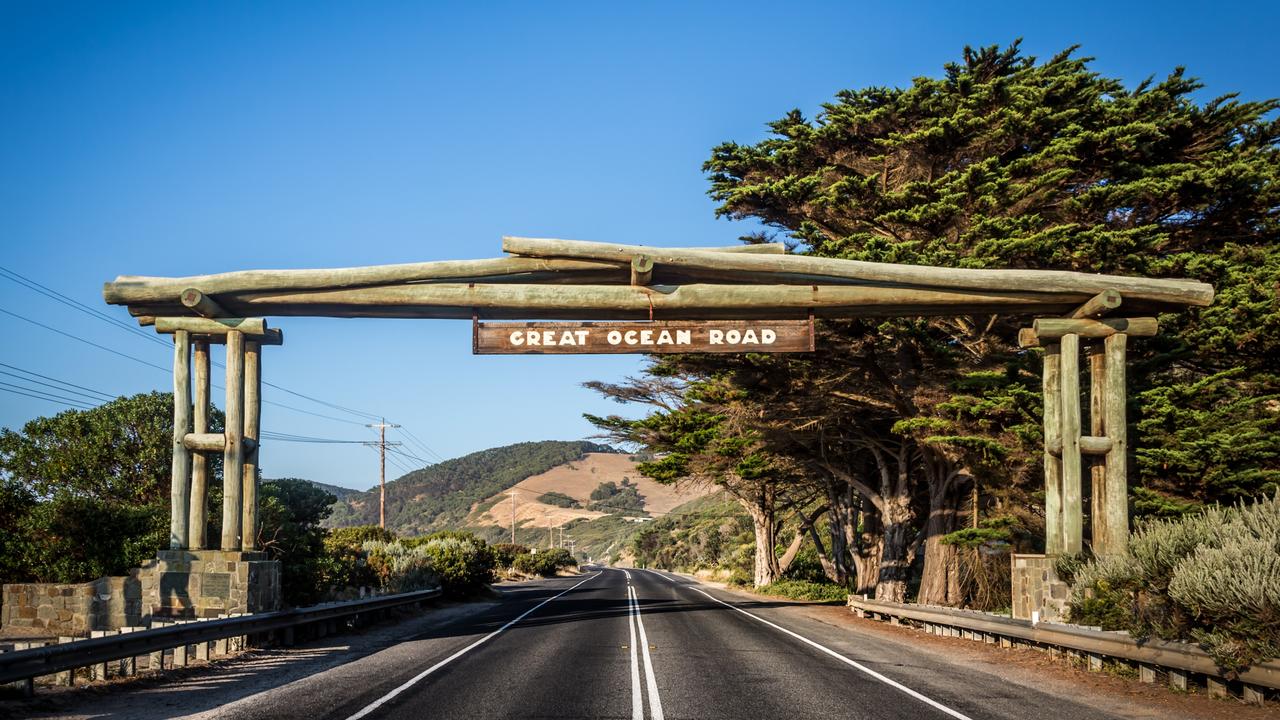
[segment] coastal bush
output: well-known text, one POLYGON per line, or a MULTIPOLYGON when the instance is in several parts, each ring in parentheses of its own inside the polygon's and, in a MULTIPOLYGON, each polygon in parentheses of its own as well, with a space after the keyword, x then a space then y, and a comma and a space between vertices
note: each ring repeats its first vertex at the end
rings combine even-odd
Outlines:
POLYGON ((1076 569, 1068 616, 1073 622, 1129 631, 1132 635, 1198 643, 1229 673, 1280 656, 1280 493, 1271 499, 1229 507, 1211 506, 1199 515, 1143 521, 1131 536, 1127 553, 1087 561, 1076 569))

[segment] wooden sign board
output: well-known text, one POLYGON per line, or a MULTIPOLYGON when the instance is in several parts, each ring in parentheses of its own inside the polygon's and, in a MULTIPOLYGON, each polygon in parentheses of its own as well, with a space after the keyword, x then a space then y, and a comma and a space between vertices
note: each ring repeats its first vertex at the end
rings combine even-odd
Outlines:
POLYGON ((759 353, 808 352, 814 349, 813 325, 810 320, 711 320, 703 321, 601 322, 489 322, 473 321, 473 354, 619 354, 698 353, 759 353))

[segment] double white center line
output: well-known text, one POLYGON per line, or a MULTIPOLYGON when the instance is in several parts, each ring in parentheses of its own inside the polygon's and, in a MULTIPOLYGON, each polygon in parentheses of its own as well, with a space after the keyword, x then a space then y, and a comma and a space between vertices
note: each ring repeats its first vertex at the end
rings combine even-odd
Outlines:
POLYGON ((658 690, 646 633, 643 622, 636 592, 630 581, 630 573, 627 572, 627 584, 629 615, 630 646, 631 648, 630 661, 632 685, 632 720, 644 720, 642 696, 638 655, 643 657, 648 697, 650 717, 654 720, 665 720, 658 690), (639 636, 637 644, 637 630, 639 636))

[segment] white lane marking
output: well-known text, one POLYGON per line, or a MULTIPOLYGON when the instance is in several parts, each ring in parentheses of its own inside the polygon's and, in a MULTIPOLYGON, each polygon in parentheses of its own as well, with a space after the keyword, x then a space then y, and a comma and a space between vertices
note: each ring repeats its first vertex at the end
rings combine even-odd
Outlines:
POLYGON ((532 613, 548 603, 570 592, 585 583, 599 576, 602 572, 597 572, 558 594, 544 600, 501 627, 437 663, 425 670, 349 717, 347 720, 358 720, 365 717, 386 703, 431 674, 475 648, 502 633, 532 613))
POLYGON ((811 646, 850 666, 933 707, 938 710, 959 720, 972 720, 968 716, 948 707, 841 654, 774 623, 731 604, 714 597, 697 587, 690 588, 695 590, 708 598, 786 634, 811 646))
POLYGON ((623 570, 625 576, 628 581, 629 582, 631 578, 630 572, 626 570, 623 570))
POLYGON ((655 575, 660 578, 664 579, 669 583, 673 585, 677 584, 675 579, 662 572, 655 570, 648 569, 644 569, 644 572, 655 575))
POLYGON ((634 610, 631 599, 631 586, 629 580, 627 586, 628 624, 630 635, 630 663, 632 687, 632 720, 643 720, 643 703, 639 669, 639 665, 636 628, 634 621, 634 610))
POLYGON ((642 619, 637 595, 633 587, 629 585, 634 611, 635 622, 639 629, 641 649, 643 654, 648 693, 650 715, 653 720, 664 720, 664 715, 658 691, 646 633, 642 619))

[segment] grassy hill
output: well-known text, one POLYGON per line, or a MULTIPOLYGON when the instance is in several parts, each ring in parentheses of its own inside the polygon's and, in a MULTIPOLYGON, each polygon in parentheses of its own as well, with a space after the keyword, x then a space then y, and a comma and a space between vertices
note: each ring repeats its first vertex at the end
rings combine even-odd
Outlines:
POLYGON ((363 491, 361 491, 311 480, 306 481, 320 489, 330 493, 340 500, 352 495, 359 494, 363 491))
MULTIPOLYGON (((586 441, 543 441, 521 443, 484 450, 414 471, 387 483, 387 528, 401 534, 412 535, 463 525, 472 506, 505 490, 528 478, 583 458, 588 453, 611 453, 611 448, 586 441)), ((338 500, 326 525, 330 527, 376 524, 378 520, 378 488, 363 492, 351 492, 338 500)))

